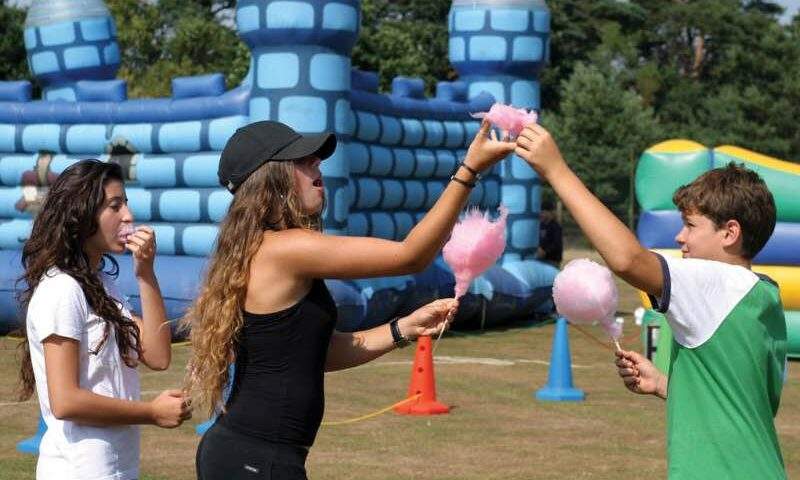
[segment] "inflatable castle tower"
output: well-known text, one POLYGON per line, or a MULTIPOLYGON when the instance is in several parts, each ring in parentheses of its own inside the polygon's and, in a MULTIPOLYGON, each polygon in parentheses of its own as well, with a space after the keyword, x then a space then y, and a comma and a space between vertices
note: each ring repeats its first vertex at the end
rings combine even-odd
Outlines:
MULTIPOLYGON (((77 102, 77 82, 81 80, 114 80, 120 65, 120 53, 116 38, 115 23, 103 1, 84 1, 55 0, 44 2, 34 2, 28 11, 24 33, 24 42, 31 71, 42 87, 44 100, 62 100, 77 102)), ((107 85, 116 85, 119 100, 124 100, 124 86, 120 80, 107 85)))
MULTIPOLYGON (((488 1, 454 0, 449 17, 449 59, 466 85, 468 98, 473 99, 487 91, 498 102, 511 104, 519 108, 540 110, 540 91, 538 76, 549 55, 549 38, 550 14, 544 0, 488 1)), ((500 165, 501 201, 509 210, 508 245, 504 259, 522 260, 532 258, 538 246, 538 218, 541 194, 539 180, 535 172, 519 157, 513 155, 500 165)))
MULTIPOLYGON (((158 239, 157 273, 162 284, 170 318, 179 318, 194 295, 232 195, 218 185, 216 172, 221 149, 237 128, 258 120, 279 120, 304 133, 335 132, 340 141, 334 156, 322 163, 327 201, 323 224, 328 233, 402 239, 435 202, 480 124, 469 114, 488 110, 495 101, 538 110, 539 104, 538 74, 548 60, 550 14, 544 0, 454 0, 449 17, 449 59, 460 74, 460 81, 437 83, 435 98, 426 98, 421 78, 396 77, 389 94, 378 93, 378 75, 352 68, 351 51, 358 37, 361 11, 357 0, 240 0, 236 8, 236 29, 251 51, 251 68, 242 84, 226 92, 222 73, 174 78, 170 98, 128 99, 126 81, 114 78, 121 62, 113 18, 101 0, 36 0, 29 9, 23 34, 30 67, 43 89, 43 99, 32 99, 30 82, 0 80, 0 323, 8 330, 17 323, 20 313, 14 298, 16 278, 21 274, 19 254, 50 183, 68 166, 85 157, 119 163, 125 172, 127 196, 137 222, 154 226, 158 239)), ((459 314, 462 327, 487 326, 548 311, 555 269, 532 259, 538 245, 539 179, 520 159, 512 156, 496 167, 474 188, 468 203, 494 211, 501 203, 509 208, 508 247, 502 261, 473 283, 459 314)), ((340 310, 340 330, 359 329, 375 325, 437 297, 452 295, 453 275, 439 259, 421 274, 387 278, 327 282, 340 310)), ((121 257, 120 286, 137 308, 137 292, 129 258, 121 257)))

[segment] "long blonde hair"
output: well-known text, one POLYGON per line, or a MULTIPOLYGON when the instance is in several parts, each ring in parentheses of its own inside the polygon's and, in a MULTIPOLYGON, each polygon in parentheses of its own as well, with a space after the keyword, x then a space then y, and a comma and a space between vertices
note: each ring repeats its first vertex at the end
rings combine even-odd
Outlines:
POLYGON ((321 226, 320 214, 306 215, 295 189, 292 161, 267 162, 249 176, 236 191, 226 216, 220 226, 215 248, 199 295, 181 322, 183 327, 191 329, 190 338, 194 351, 188 365, 185 386, 196 406, 208 408, 209 414, 223 409, 222 390, 229 380, 228 366, 234 358, 237 339, 243 325, 242 311, 244 307, 252 258, 261 246, 264 230, 281 230, 291 228, 305 228, 319 230, 321 226))

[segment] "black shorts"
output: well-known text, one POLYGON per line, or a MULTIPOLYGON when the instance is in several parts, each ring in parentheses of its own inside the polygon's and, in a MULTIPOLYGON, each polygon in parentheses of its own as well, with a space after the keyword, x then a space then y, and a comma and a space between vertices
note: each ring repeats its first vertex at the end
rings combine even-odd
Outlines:
POLYGON ((204 435, 198 447, 196 458, 197 480, 307 480, 305 462, 308 452, 306 447, 272 443, 247 435, 236 432, 215 423, 204 435))

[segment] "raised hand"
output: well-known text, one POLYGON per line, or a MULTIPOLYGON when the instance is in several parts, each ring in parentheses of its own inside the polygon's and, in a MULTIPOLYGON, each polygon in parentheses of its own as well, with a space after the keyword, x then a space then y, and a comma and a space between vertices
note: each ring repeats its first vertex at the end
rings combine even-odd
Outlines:
POLYGON ((465 158, 464 163, 473 169, 479 171, 483 171, 491 167, 499 161, 514 151, 516 143, 509 141, 507 136, 502 139, 497 138, 494 130, 491 129, 491 123, 484 119, 481 124, 480 128, 470 145, 465 158))
POLYGON ((653 394, 665 399, 667 396, 667 378, 648 360, 642 355, 633 351, 618 351, 614 353, 617 357, 616 364, 618 368, 618 373, 629 391, 639 394, 653 394))
POLYGON ((421 336, 430 336, 439 333, 448 327, 454 317, 458 307, 458 301, 452 298, 436 300, 416 310, 407 316, 398 320, 398 327, 403 335, 407 338, 412 341, 421 336))
POLYGON ((132 252, 134 265, 134 274, 139 278, 144 276, 153 274, 153 267, 156 251, 155 231, 150 227, 146 226, 138 226, 134 232, 126 238, 126 248, 132 252))
POLYGON ((556 143, 549 132, 541 126, 537 124, 531 124, 526 126, 517 138, 515 153, 522 158, 544 178, 548 178, 551 173, 560 167, 566 165, 564 160, 556 143))

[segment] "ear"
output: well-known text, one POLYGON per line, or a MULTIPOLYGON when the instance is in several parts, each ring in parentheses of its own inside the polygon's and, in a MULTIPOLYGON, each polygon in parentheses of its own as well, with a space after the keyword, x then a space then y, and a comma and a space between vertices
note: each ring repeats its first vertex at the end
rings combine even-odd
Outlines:
POLYGON ((733 219, 727 221, 722 225, 723 237, 722 241, 724 247, 730 247, 742 242, 742 231, 741 226, 737 220, 733 219))

